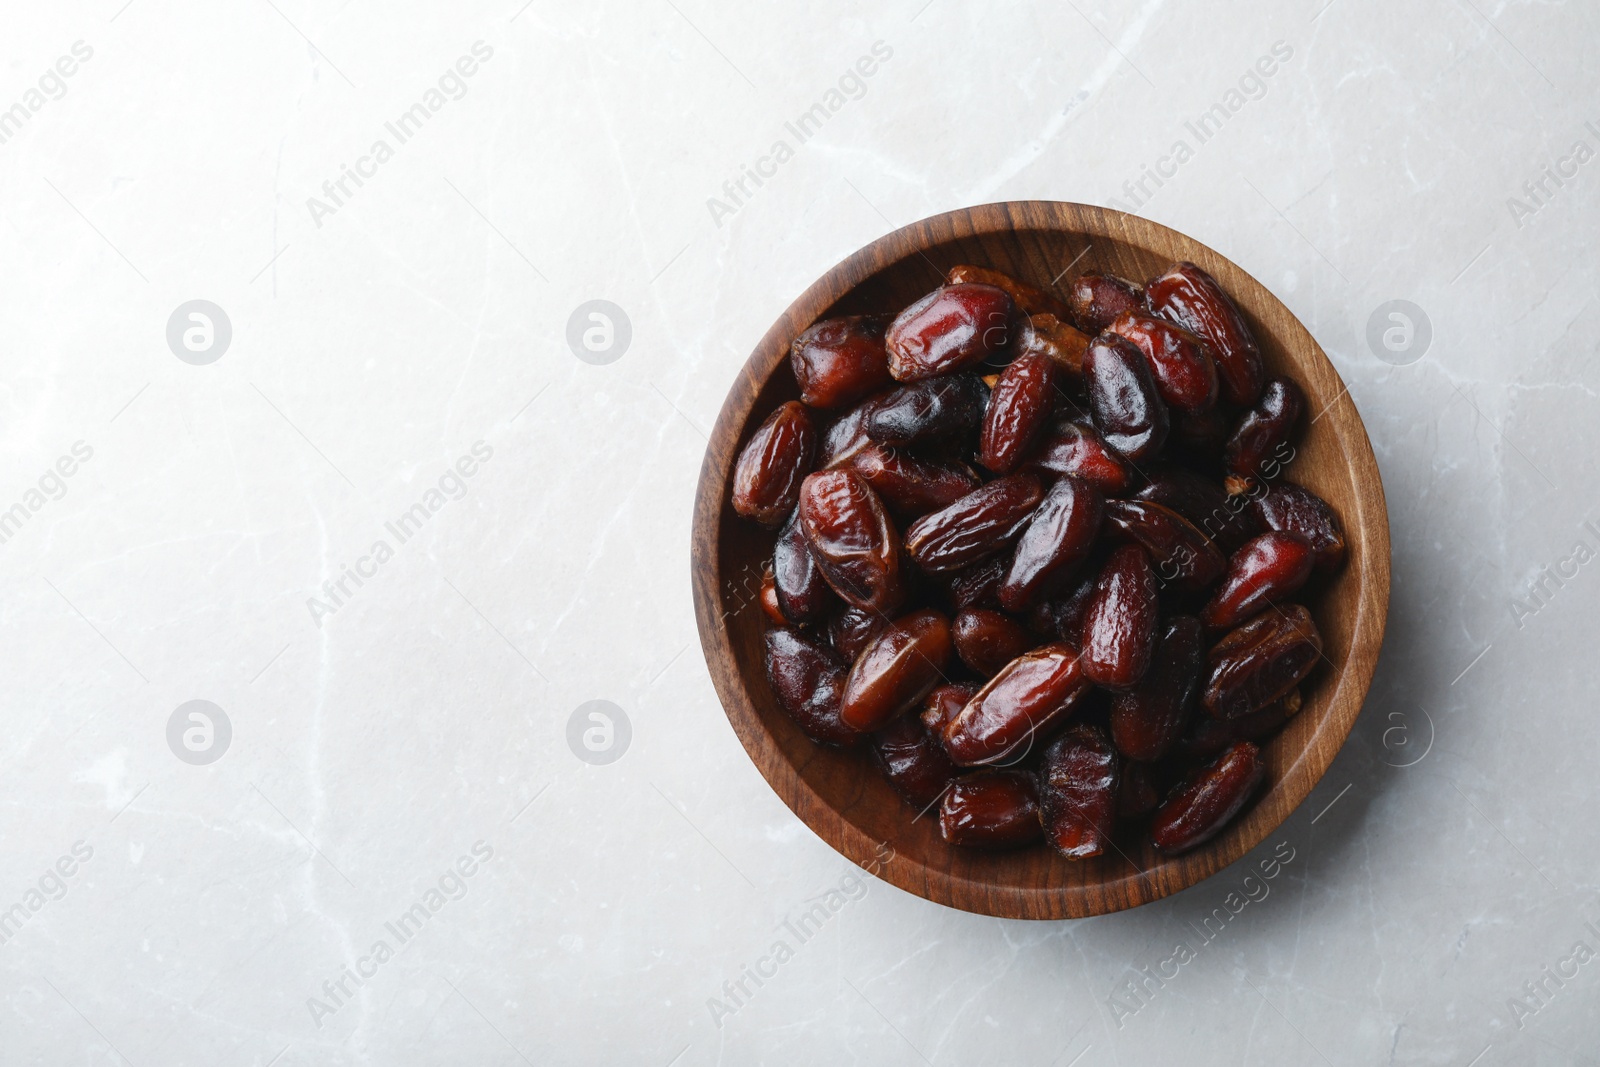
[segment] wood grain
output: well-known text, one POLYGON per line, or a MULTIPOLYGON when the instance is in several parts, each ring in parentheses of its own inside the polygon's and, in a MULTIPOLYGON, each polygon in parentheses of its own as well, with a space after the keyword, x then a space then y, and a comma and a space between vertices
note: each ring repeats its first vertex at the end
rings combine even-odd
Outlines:
POLYGON ((1033 201, 984 205, 927 218, 880 238, 834 267, 796 299, 759 342, 730 390, 711 436, 700 476, 692 530, 692 579, 700 638, 713 681, 736 735, 775 791, 814 832, 853 862, 865 864, 894 848, 879 876, 910 892, 958 909, 1011 918, 1055 919, 1107 913, 1156 900, 1213 875, 1257 845, 1302 802, 1335 757, 1359 713, 1382 645, 1389 593, 1390 543, 1381 479, 1364 426, 1338 374, 1307 330, 1270 292, 1232 262, 1190 238, 1147 220, 1109 209, 1062 202, 1033 201), (1264 748, 1270 785, 1255 806, 1209 843, 1180 858, 1163 857, 1149 848, 1072 863, 1045 848, 1003 853, 953 848, 940 838, 934 815, 919 817, 900 800, 865 752, 843 753, 811 743, 777 706, 764 677, 760 642, 766 623, 755 597, 773 535, 737 518, 728 503, 732 466, 747 437, 776 405, 798 395, 786 358, 790 341, 815 320, 833 315, 897 310, 941 283, 945 270, 961 262, 991 267, 1062 295, 1075 275, 1096 270, 1145 281, 1179 259, 1195 262, 1215 276, 1240 306, 1260 340, 1268 373, 1289 373, 1306 391, 1310 421, 1288 474, 1330 502, 1347 528, 1349 564, 1310 604, 1325 641, 1327 664, 1313 677, 1303 710, 1264 748))

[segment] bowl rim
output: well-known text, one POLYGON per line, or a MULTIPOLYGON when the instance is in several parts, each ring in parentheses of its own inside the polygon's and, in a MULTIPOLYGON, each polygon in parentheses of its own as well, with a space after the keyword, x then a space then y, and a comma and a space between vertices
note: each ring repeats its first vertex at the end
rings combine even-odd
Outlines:
POLYGON ((1105 914, 1157 900, 1207 879, 1256 848, 1304 802, 1336 757, 1362 708, 1384 642, 1390 583, 1390 538, 1381 477, 1367 432, 1343 379, 1304 324, 1262 283, 1216 251, 1177 230, 1116 209, 1063 201, 1036 200, 989 203, 935 214, 884 234, 827 270, 785 309, 757 343, 730 386, 710 436, 700 472, 692 518, 690 575, 701 647, 723 710, 750 759, 784 803, 831 848, 903 890, 958 910, 1009 918, 1060 919, 1105 914), (864 281, 933 246, 953 239, 1042 230, 1145 246, 1179 246, 1235 296, 1246 289, 1288 327, 1277 332, 1283 348, 1312 361, 1295 369, 1327 379, 1339 392, 1323 413, 1341 409, 1332 419, 1356 488, 1354 513, 1341 515, 1349 537, 1360 536, 1363 560, 1346 664, 1334 680, 1323 720, 1268 788, 1287 794, 1279 818, 1254 819, 1265 806, 1264 793, 1241 818, 1202 847, 1181 856, 1183 876, 1155 878, 1136 868, 1090 886, 1064 886, 1054 890, 989 883, 911 860, 891 850, 836 811, 781 752, 753 706, 735 658, 720 593, 721 520, 739 444, 767 380, 788 358, 789 341, 864 281))

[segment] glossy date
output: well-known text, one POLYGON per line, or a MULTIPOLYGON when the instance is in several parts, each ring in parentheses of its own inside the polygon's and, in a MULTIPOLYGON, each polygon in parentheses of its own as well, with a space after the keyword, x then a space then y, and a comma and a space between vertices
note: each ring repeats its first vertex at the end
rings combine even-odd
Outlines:
POLYGON ((995 480, 968 494, 945 508, 924 516, 906 530, 905 548, 912 560, 925 571, 938 573, 957 569, 1006 549, 1013 543, 1044 494, 1038 478, 1030 474, 1020 473, 995 480))
POLYGON ((795 629, 776 627, 767 631, 764 637, 764 662, 769 681, 781 707, 812 740, 840 747, 851 747, 859 741, 861 735, 842 721, 839 712, 847 671, 829 648, 795 629))
POLYGON ((810 473, 817 449, 817 435, 807 408, 798 402, 791 401, 779 406, 760 426, 740 453, 733 476, 732 504, 736 514, 775 528, 788 517, 797 502, 803 479, 810 473))
POLYGON ((1143 546, 1149 555, 1159 581, 1190 591, 1204 590, 1223 574, 1227 564, 1219 549, 1193 524, 1175 510, 1153 502, 1137 500, 1116 500, 1106 504, 1106 521, 1110 526, 1143 546))
POLYGON ((1127 311, 1117 316, 1108 329, 1132 342, 1144 356, 1161 397, 1173 410, 1193 414, 1204 413, 1215 405, 1218 394, 1217 372, 1211 351, 1203 340, 1179 326, 1141 311, 1127 311))
POLYGON ((1146 295, 1142 287, 1136 283, 1114 275, 1084 274, 1074 279, 1069 290, 1069 303, 1073 318, 1080 330, 1092 335, 1107 329, 1118 315, 1128 311, 1146 309, 1146 295))
POLYGON ((1001 373, 992 391, 985 414, 979 445, 978 461, 986 468, 998 474, 1008 474, 1022 461, 1024 454, 1047 423, 1054 403, 1059 371, 1055 362, 1043 354, 1025 352, 1008 365, 1001 373))
POLYGON ((1193 263, 1181 262, 1150 283, 1147 292, 1150 311, 1204 339, 1212 350, 1219 374, 1223 399, 1234 407, 1246 407, 1254 403, 1262 385, 1263 365, 1257 341, 1237 307, 1211 275, 1193 263))
POLYGON ((942 836, 951 844, 976 847, 1007 848, 1032 844, 1042 837, 1037 791, 1033 775, 1024 771, 1000 770, 981 772, 958 778, 945 793, 941 806, 939 823, 942 836))
POLYGON ((958 613, 952 625, 953 638, 957 656, 971 669, 985 678, 991 677, 1010 662, 1033 648, 1038 643, 1031 632, 1020 623, 1001 612, 983 608, 971 608, 958 613))
POLYGON ((911 382, 964 369, 992 357, 1007 348, 1017 312, 1012 299, 1001 289, 977 282, 943 286, 908 306, 891 324, 886 335, 890 373, 899 382, 911 382))
POLYGON ((1230 629, 1272 604, 1287 598, 1303 586, 1310 577, 1315 560, 1315 554, 1310 542, 1299 534, 1270 531, 1250 540, 1231 557, 1221 586, 1201 611, 1201 620, 1212 630, 1230 629))
POLYGON ((1090 686, 1082 671, 1078 651, 1062 642, 1038 647, 1006 665, 978 691, 942 732, 942 742, 955 763, 966 766, 995 763, 1024 755, 1038 735, 1044 734, 1067 717, 1090 686))
POLYGON ((872 736, 871 743, 878 763, 893 786, 911 805, 921 810, 937 801, 958 772, 956 767, 916 716, 902 716, 872 736))
POLYGON ((949 621, 938 611, 926 609, 906 614, 887 627, 862 650, 852 666, 842 696, 840 716, 846 725, 861 732, 872 732, 920 704, 924 697, 942 680, 954 646, 949 621))
POLYGON ((1071 575, 1088 556, 1100 532, 1105 506, 1099 492, 1086 483, 1070 476, 1062 476, 1051 488, 1033 514, 1017 541, 1007 573, 998 593, 1000 604, 1009 611, 1021 612, 1042 592, 1054 588, 1071 575))
POLYGON ((1146 673, 1153 651, 1158 610, 1156 578, 1144 548, 1136 544, 1126 544, 1113 551, 1098 577, 1086 609, 1082 626, 1084 672, 1090 681, 1109 689, 1125 689, 1136 685, 1146 673))
POLYGON ((1179 739, 1192 713, 1201 682, 1204 654, 1202 626, 1194 617, 1180 616, 1168 622, 1157 646, 1152 665, 1146 677, 1137 687, 1112 695, 1110 721, 1111 736, 1118 750, 1132 760, 1152 762, 1164 756, 1179 739))
POLYGON ((893 446, 919 445, 956 438, 974 431, 982 424, 990 390, 976 374, 966 373, 925 379, 901 386, 882 396, 873 407, 864 424, 866 434, 880 443, 893 446))
POLYGON ((1288 378, 1274 377, 1266 382, 1256 403, 1243 414, 1223 450, 1224 467, 1228 474, 1227 488, 1230 493, 1242 493, 1248 489, 1251 479, 1269 480, 1281 470, 1284 454, 1292 454, 1288 447, 1294 429, 1304 410, 1304 396, 1298 385, 1288 378))
POLYGON ((1302 605, 1290 605, 1280 610, 1267 611, 1224 636, 1208 653, 1208 677, 1201 704, 1217 719, 1235 719, 1259 710, 1286 695, 1311 673, 1321 656, 1322 638, 1308 611, 1302 605))
POLYGON ((814 473, 805 479, 800 495, 799 517, 808 547, 829 586, 853 607, 886 614, 898 607, 906 593, 901 573, 899 537, 881 501, 863 479, 852 471, 836 470, 814 473))
POLYGON ((1178 786, 1157 811, 1151 824, 1151 838, 1157 848, 1169 855, 1188 851, 1214 836, 1244 807, 1264 779, 1266 768, 1255 745, 1247 741, 1239 741, 1230 746, 1217 760, 1196 772, 1178 786))
POLYGON ((1039 773, 1040 812, 1047 842, 1067 859, 1085 859, 1103 854, 1110 841, 1117 813, 1119 771, 1117 754, 1102 729, 1082 722, 1067 729, 1045 751, 1039 773))
POLYGON ((1144 356, 1129 340, 1115 333, 1103 332, 1091 342, 1084 360, 1084 372, 1094 424, 1104 441, 1131 462, 1136 463, 1151 457, 1163 447, 1170 429, 1168 409, 1158 393, 1144 356))
POLYGON ((1346 556, 1345 535, 1337 516, 1324 500, 1309 490, 1291 483, 1284 483, 1273 487, 1252 502, 1254 516, 1269 529, 1299 535, 1310 543, 1315 554, 1315 570, 1329 574, 1340 568, 1346 556))
POLYGON ((801 401, 810 407, 827 409, 843 406, 892 384, 885 345, 885 332, 889 321, 886 316, 847 316, 818 322, 803 332, 790 344, 791 367, 801 391, 801 401))

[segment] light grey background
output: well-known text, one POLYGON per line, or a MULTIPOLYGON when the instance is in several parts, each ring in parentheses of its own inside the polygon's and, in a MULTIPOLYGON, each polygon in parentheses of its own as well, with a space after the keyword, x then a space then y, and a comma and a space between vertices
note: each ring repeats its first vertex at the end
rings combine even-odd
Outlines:
POLYGON ((1582 142, 1600 149, 1599 11, 1576 0, 1234 0, 1013 4, 910 0, 863 6, 659 0, 582 4, 91 0, 7 7, 0 19, 0 109, 22 104, 0 152, 0 510, 23 507, 0 551, 0 910, 22 907, 0 952, 0 1064, 186 1065, 623 1063, 1414 1064, 1595 1064, 1600 1041, 1600 961, 1576 962, 1577 941, 1600 951, 1594 800, 1597 525, 1597 159, 1533 199, 1525 188, 1582 142), (940 908, 859 874, 790 815, 748 761, 719 709, 695 637, 687 569, 690 507, 707 431, 742 360, 778 312, 829 265, 893 227, 958 205, 1031 197, 1115 203, 1182 138, 1194 151, 1138 210, 1210 244, 1255 274, 1310 326, 1350 385, 1384 470, 1395 549, 1388 646, 1362 720, 1318 791, 1252 858, 1163 903, 1086 922, 1008 923, 940 908), (1276 846, 1295 857, 1190 963, 1141 1001, 1119 989, 1172 954, 1276 846), (233 727, 224 757, 197 767, 168 749, 167 720, 188 700, 214 701, 233 727), (168 348, 168 317, 192 299, 224 309, 232 342, 215 362, 194 366, 168 348), (1433 336, 1421 359, 1396 367, 1368 347, 1369 317, 1392 299, 1421 307, 1433 336), (336 1008, 323 992, 444 879, 436 914, 336 1008), (572 312, 598 299, 623 309, 632 341, 611 363, 579 359, 566 341, 572 312), (598 699, 622 709, 632 742, 614 763, 581 760, 567 742, 574 710, 598 699), (829 919, 733 1012, 724 990, 820 898, 829 919), (480 42, 492 52, 404 145, 386 130, 480 42), (381 138, 393 153, 335 205, 322 191, 381 138), (805 144, 784 127, 833 91, 840 106, 805 144), (1203 145, 1184 125, 1231 99, 1228 121, 1203 145), (335 605, 321 590, 348 566, 370 574, 335 605), (722 187, 758 164, 770 175, 734 204, 722 187), (46 74, 81 41, 93 54, 58 84, 46 74), (893 54, 859 82, 842 78, 879 42, 893 54), (1278 41, 1291 57, 1229 98, 1278 41), (404 544, 384 526, 424 503, 404 544))

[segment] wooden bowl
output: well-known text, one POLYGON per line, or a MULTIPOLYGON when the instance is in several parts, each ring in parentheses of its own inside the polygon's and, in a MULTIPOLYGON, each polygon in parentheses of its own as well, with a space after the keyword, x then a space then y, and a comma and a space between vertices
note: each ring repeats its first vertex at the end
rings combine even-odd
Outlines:
POLYGON ((1381 479, 1364 426, 1338 374, 1309 332, 1263 285, 1215 251, 1160 224, 1110 209, 1068 203, 1037 201, 985 205, 934 216, 890 233, 847 258, 806 290, 765 334, 729 391, 704 458, 693 521, 692 574, 699 633, 713 682, 735 732, 774 790, 807 825, 840 853, 903 889, 950 907, 1007 918, 1054 919, 1102 914, 1147 903, 1195 884, 1231 863, 1260 842, 1305 799, 1334 758, 1361 709, 1382 643, 1389 594, 1390 544, 1381 479), (728 502, 733 465, 747 438, 774 407, 799 395, 787 358, 791 339, 818 319, 843 314, 895 312, 942 283, 945 270, 961 262, 989 267, 1065 296, 1064 285, 1081 272, 1110 272, 1143 282, 1178 260, 1192 260, 1216 277, 1242 310, 1259 339, 1268 373, 1290 373, 1308 395, 1308 417, 1287 475, 1327 499, 1344 522, 1349 548, 1347 567, 1309 599, 1333 668, 1323 665, 1308 684, 1305 707, 1263 748, 1269 783, 1252 807, 1209 842, 1181 857, 1165 857, 1148 846, 1072 863, 1043 846, 1010 852, 956 848, 940 838, 936 811, 921 817, 898 797, 866 751, 844 752, 815 744, 780 710, 765 678, 761 637, 768 625, 757 598, 774 535, 736 516, 728 502))

